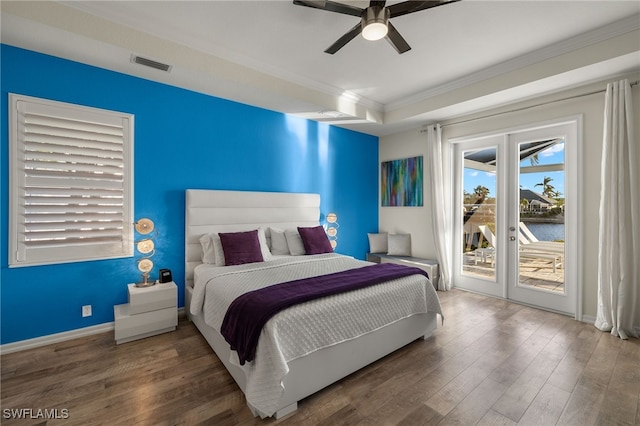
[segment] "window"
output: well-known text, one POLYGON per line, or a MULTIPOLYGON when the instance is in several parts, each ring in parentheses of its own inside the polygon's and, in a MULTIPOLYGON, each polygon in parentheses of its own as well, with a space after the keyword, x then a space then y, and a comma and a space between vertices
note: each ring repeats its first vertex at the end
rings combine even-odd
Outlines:
POLYGON ((10 161, 10 219, 9 266, 14 267, 133 256, 133 166, 132 162, 133 142, 133 115, 10 94, 9 99, 10 161))

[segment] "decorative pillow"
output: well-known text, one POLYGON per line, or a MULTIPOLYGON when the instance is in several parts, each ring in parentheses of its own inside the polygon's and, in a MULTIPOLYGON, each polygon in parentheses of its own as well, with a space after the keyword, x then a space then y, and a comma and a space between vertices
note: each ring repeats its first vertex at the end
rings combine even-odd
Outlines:
MULTIPOLYGON (((268 249, 271 250, 271 233, 270 228, 266 227, 268 228, 264 228, 265 236, 267 244, 268 249)), ((271 253, 270 250, 269 253, 271 253)))
POLYGON ((324 228, 320 225, 315 227, 297 227, 298 231, 301 238, 307 255, 326 253, 331 253, 333 250, 324 228))
POLYGON ((388 234, 388 255, 407 256, 411 256, 411 238, 410 234, 388 234))
POLYGON ((266 233, 264 229, 260 227, 260 228, 257 229, 258 233, 258 238, 260 245, 262 256, 264 261, 266 261, 271 260, 272 256, 271 252, 268 245, 266 233))
POLYGON ((202 248, 202 254, 201 258, 203 263, 211 264, 215 264, 215 251, 213 246, 212 239, 210 234, 205 234, 200 237, 200 241, 202 248))
MULTIPOLYGON (((222 266, 226 265, 222 244, 218 233, 212 233, 208 234, 201 235, 200 241, 203 252, 201 257, 203 263, 212 264, 222 266)), ((260 245, 262 256, 264 261, 271 260, 272 255, 267 242, 266 231, 262 228, 258 228, 258 238, 260 245)))
POLYGON ((274 255, 289 255, 290 253, 285 234, 284 230, 279 229, 275 228, 270 228, 271 240, 271 253, 274 255))
POLYGON ((226 266, 257 262, 262 262, 263 260, 261 248, 258 236, 258 230, 252 230, 254 231, 229 233, 218 233, 224 251, 225 263, 226 266))
POLYGON ((368 233, 369 245, 370 248, 369 253, 378 253, 387 254, 388 250, 388 233, 368 233))
POLYGON ((218 233, 211 233, 210 235, 214 251, 215 257, 215 264, 219 266, 225 266, 225 260, 224 253, 221 241, 218 233))
POLYGON ((292 229, 288 230, 285 230, 285 235, 290 254, 296 256, 301 255, 305 255, 306 251, 300 235, 297 230, 292 229))
POLYGON ((201 258, 202 258, 203 263, 216 264, 214 265, 224 266, 225 264, 224 255, 220 239, 217 233, 211 233, 209 234, 205 234, 201 236, 200 241, 203 251, 201 258))

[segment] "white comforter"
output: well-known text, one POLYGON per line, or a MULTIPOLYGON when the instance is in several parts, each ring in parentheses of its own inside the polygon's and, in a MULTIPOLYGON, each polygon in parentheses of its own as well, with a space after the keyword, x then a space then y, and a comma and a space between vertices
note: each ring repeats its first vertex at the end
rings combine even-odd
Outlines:
MULTIPOLYGON (((288 371, 287 362, 321 349, 359 336, 418 313, 435 312, 442 314, 438 298, 430 282, 423 275, 414 275, 392 281, 387 284, 374 286, 301 304, 282 311, 267 322, 260 337, 254 362, 247 362, 243 367, 247 373, 247 387, 244 392, 248 403, 262 417, 274 415, 284 390, 282 382, 288 371)), ((219 332, 227 309, 233 300, 243 293, 278 283, 365 266, 369 263, 333 253, 328 254, 305 256, 290 256, 266 262, 224 267, 200 265, 196 268, 193 295, 189 311, 196 316, 204 312, 205 323, 219 332)), ((232 363, 239 365, 236 353, 232 352, 232 363)))

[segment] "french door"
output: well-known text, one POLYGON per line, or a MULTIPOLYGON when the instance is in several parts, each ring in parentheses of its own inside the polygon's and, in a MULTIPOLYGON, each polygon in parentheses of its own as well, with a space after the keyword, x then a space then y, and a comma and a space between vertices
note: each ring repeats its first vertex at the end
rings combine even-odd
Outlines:
POLYGON ((520 302, 550 310, 575 315, 577 306, 577 248, 578 230, 577 165, 578 124, 576 120, 557 124, 550 124, 529 129, 453 140, 455 164, 455 186, 453 286, 520 302))

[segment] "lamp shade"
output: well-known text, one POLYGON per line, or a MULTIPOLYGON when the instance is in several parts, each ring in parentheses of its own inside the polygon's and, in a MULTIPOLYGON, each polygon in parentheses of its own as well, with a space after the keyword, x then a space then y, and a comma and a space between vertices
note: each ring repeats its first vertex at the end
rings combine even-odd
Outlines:
POLYGON ((361 22, 362 24, 362 36, 367 40, 373 41, 382 39, 388 34, 388 26, 387 24, 390 13, 388 9, 377 6, 373 6, 368 8, 367 8, 361 22))
POLYGON ((148 258, 143 258, 138 261, 138 268, 141 272, 145 273, 149 273, 152 270, 154 265, 152 261, 148 258))
POLYGON ((364 28, 362 33, 363 37, 367 40, 374 41, 379 40, 385 37, 388 31, 387 25, 380 23, 375 22, 370 24, 369 24, 364 28))
POLYGON ((135 228, 138 233, 145 235, 151 233, 154 229, 154 224, 152 220, 145 218, 136 221, 135 224, 135 228))
POLYGON ((153 251, 155 246, 153 240, 149 239, 145 239, 138 242, 137 243, 137 249, 140 253, 145 254, 149 253, 153 251))

